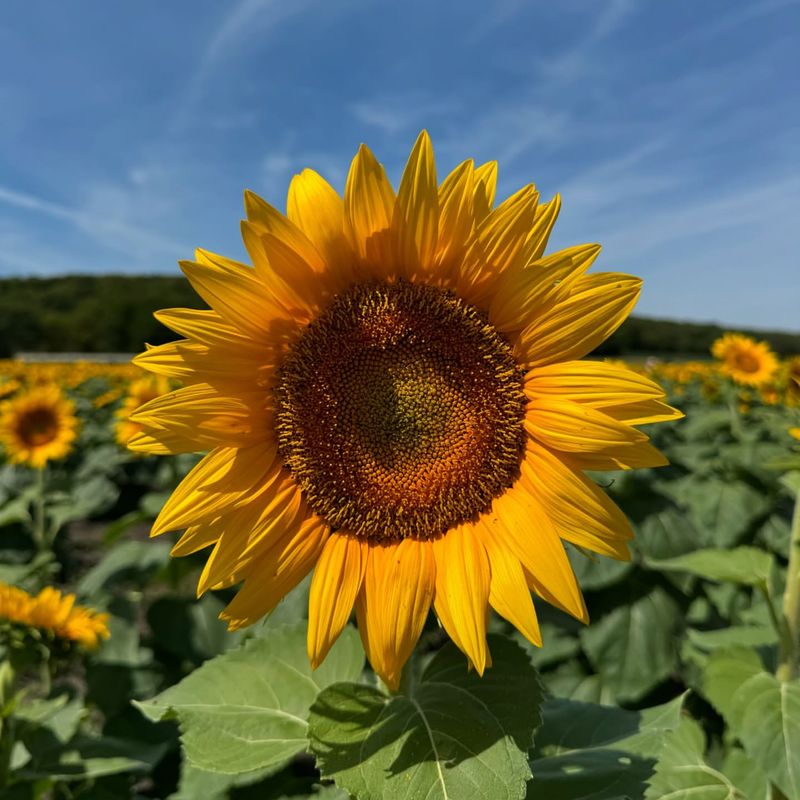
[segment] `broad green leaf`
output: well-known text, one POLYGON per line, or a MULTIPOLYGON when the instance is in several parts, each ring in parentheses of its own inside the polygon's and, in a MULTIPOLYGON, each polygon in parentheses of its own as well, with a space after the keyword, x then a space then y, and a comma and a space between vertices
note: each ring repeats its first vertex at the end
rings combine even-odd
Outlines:
POLYGON ((722 765, 721 770, 742 792, 748 800, 771 800, 773 796, 769 782, 765 774, 744 752, 741 748, 735 747, 728 752, 722 765))
POLYGON ((752 586, 767 584, 773 560, 771 554, 757 548, 744 546, 729 550, 718 548, 710 548, 702 549, 666 560, 651 560, 648 565, 663 570, 684 571, 705 579, 752 586))
POLYGON ((109 584, 125 578, 150 574, 166 564, 169 559, 170 544, 162 541, 148 541, 126 540, 116 545, 82 578, 77 587, 78 593, 85 596, 91 596, 103 589, 109 584))
POLYGON ((550 800, 614 800, 621 797, 643 798, 647 779, 653 774, 655 755, 660 749, 665 733, 675 729, 680 723, 683 700, 681 696, 666 704, 638 712, 624 710, 617 707, 593 705, 558 699, 547 700, 543 708, 543 723, 536 735, 537 751, 549 754, 535 759, 530 764, 535 779, 529 786, 528 797, 550 800))
POLYGON ((417 797, 435 800, 466 798, 473 800, 522 799, 525 795, 525 785, 530 776, 527 755, 538 720, 542 694, 536 672, 522 649, 506 637, 489 635, 493 664, 482 678, 468 669, 464 656, 450 643, 436 654, 409 695, 388 696, 374 687, 350 683, 331 686, 320 694, 312 708, 309 723, 309 740, 323 778, 332 778, 338 786, 361 800, 404 800, 417 797))
POLYGON ((761 672, 743 683, 733 697, 729 723, 742 743, 747 754, 765 773, 771 782, 780 788, 786 797, 793 798, 800 797, 800 681, 781 682, 769 673, 761 672))
POLYGON ((306 654, 306 625, 302 623, 271 629, 259 638, 249 640, 243 648, 218 656, 151 700, 135 705, 153 721, 176 716, 181 726, 181 737, 187 758, 197 767, 215 772, 236 773, 277 766, 306 747, 308 711, 321 689, 337 682, 357 679, 363 669, 364 657, 358 635, 353 628, 346 628, 322 665, 312 673, 306 654))
POLYGON ((637 534, 634 543, 635 548, 648 559, 664 559, 683 554, 696 548, 700 538, 690 519, 677 506, 669 506, 648 515, 637 527, 637 534))
POLYGON ((581 640, 589 660, 600 675, 604 684, 613 690, 618 701, 631 701, 640 698, 670 674, 675 666, 677 655, 675 634, 681 620, 678 605, 661 587, 656 586, 644 595, 628 597, 609 613, 582 631, 581 640))
POLYGON ((720 547, 729 547, 735 545, 750 529, 753 524, 769 510, 770 500, 746 482, 713 477, 704 479, 699 479, 693 475, 681 483, 679 501, 687 503, 695 526, 702 531, 707 542, 720 547))
POLYGON ((734 694, 743 683, 763 671, 761 660, 755 651, 746 647, 734 647, 716 651, 710 656, 704 674, 702 691, 718 712, 730 722, 734 694))
POLYGON ((725 800, 748 800, 725 775, 708 765, 703 758, 705 747, 705 738, 700 724, 689 718, 684 718, 675 730, 666 734, 656 767, 645 796, 649 800, 725 800))
POLYGON ((613 706, 598 705, 557 698, 548 699, 542 707, 542 724, 536 734, 536 753, 545 752, 550 755, 566 751, 593 749, 607 749, 622 750, 639 755, 652 756, 658 752, 664 732, 674 730, 679 724, 685 695, 681 695, 666 703, 639 711, 632 711, 613 706))
POLYGON ((522 635, 515 631, 512 636, 527 652, 532 662, 538 670, 558 663, 577 654, 580 648, 578 637, 557 626, 542 622, 540 626, 543 643, 543 647, 536 647, 526 640, 522 635))
POLYGON ((621 561, 592 554, 587 555, 569 546, 568 553, 574 571, 579 583, 584 590, 597 590, 613 585, 625 577, 633 569, 633 563, 629 561, 621 561))

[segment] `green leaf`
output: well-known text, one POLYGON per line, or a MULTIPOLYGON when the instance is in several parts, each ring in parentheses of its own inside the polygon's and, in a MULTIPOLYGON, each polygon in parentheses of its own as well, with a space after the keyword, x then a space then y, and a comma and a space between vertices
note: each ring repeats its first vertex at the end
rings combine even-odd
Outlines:
POLYGON ((748 800, 727 777, 707 764, 704 759, 705 739, 702 729, 696 721, 684 717, 677 729, 665 735, 664 742, 655 770, 645 797, 649 800, 730 800, 748 800))
POLYGON ((616 583, 625 577, 633 567, 633 563, 629 561, 621 561, 609 558, 598 557, 593 554, 588 555, 569 546, 568 553, 574 571, 579 583, 584 590, 595 590, 607 587, 616 583))
POLYGON ((777 786, 789 798, 800 797, 800 681, 780 682, 771 674, 761 672, 744 682, 738 689, 733 697, 729 723, 743 745, 746 753, 765 773, 771 782, 777 786))
POLYGON ((766 585, 768 580, 773 561, 771 554, 757 548, 744 546, 733 549, 711 548, 702 549, 673 558, 659 561, 651 560, 648 565, 663 570, 684 571, 705 579, 751 586, 766 585))
POLYGON ((640 698, 670 674, 675 666, 677 655, 674 634, 680 622, 679 607, 662 587, 657 586, 641 597, 632 596, 628 602, 623 602, 606 615, 581 632, 581 642, 592 665, 600 675, 604 684, 612 690, 619 701, 631 701, 640 698))
POLYGON ((722 765, 721 771, 741 790, 748 800, 770 800, 772 796, 770 784, 765 774, 744 752, 741 748, 735 747, 728 752, 722 765))
POLYGON ((78 593, 84 596, 91 596, 102 590, 110 583, 134 576, 148 575, 166 564, 169 558, 170 545, 162 541, 146 541, 128 540, 116 545, 91 569, 86 573, 77 586, 78 593))
POLYGON ((643 798, 647 779, 653 774, 655 756, 662 744, 664 734, 679 726, 684 695, 666 704, 638 712, 628 711, 615 707, 594 705, 559 699, 548 700, 543 709, 543 723, 536 735, 538 752, 558 753, 533 760, 531 764, 534 780, 529 787, 529 799, 546 798, 550 800, 614 800, 622 797, 643 798))
POLYGON ((679 502, 687 503, 695 526, 703 532, 707 541, 721 547, 729 547, 735 545, 750 529, 754 522, 768 512, 770 507, 770 500, 757 490, 745 482, 713 477, 699 480, 695 475, 690 475, 686 480, 681 482, 679 502))
POLYGON ((216 657, 152 700, 134 704, 153 721, 176 716, 181 726, 181 737, 187 758, 197 767, 215 772, 236 773, 277 766, 306 747, 308 711, 320 690, 336 682, 357 679, 363 668, 364 658, 358 635, 353 628, 346 628, 322 665, 312 673, 306 654, 306 624, 272 628, 259 638, 249 640, 243 648, 216 657))
POLYGON ((339 787, 362 800, 389 800, 422 797, 431 800, 466 797, 475 800, 522 799, 525 795, 525 785, 530 776, 527 754, 538 721, 542 693, 537 674, 523 650, 511 640, 497 635, 488 636, 494 664, 482 678, 468 668, 464 657, 451 642, 434 656, 410 695, 387 695, 373 687, 354 684, 337 684, 322 692, 310 711, 309 740, 323 778, 332 778, 339 787))
POLYGON ((592 749, 604 749, 611 748, 641 755, 652 756, 658 752, 664 732, 673 730, 679 725, 685 693, 664 704, 639 711, 630 711, 618 707, 592 704, 557 698, 548 699, 542 709, 543 722, 536 735, 536 751, 548 753, 592 749))
POLYGON ((671 558, 695 549, 700 538, 688 517, 675 506, 669 506, 647 516, 637 527, 637 533, 634 545, 647 559, 662 559, 671 558))
POLYGON ((717 710, 730 724, 733 704, 733 696, 742 684, 764 670, 761 661, 755 650, 744 647, 734 647, 715 651, 709 659, 704 674, 702 692, 717 710))

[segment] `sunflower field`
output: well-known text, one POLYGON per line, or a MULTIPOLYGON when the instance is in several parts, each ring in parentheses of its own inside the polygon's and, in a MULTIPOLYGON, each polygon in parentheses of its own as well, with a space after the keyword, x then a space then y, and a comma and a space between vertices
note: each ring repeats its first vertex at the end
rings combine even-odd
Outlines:
POLYGON ((203 251, 181 268, 208 308, 160 310, 157 319, 185 339, 145 349, 133 364, 0 362, 0 790, 3 800, 149 798, 180 800, 362 799, 703 800, 800 800, 800 358, 778 358, 765 343, 726 333, 702 362, 612 361, 590 355, 626 318, 638 295, 639 281, 616 273, 588 272, 600 248, 586 244, 544 255, 560 201, 541 202, 532 186, 494 206, 495 166, 464 163, 438 185, 429 140, 421 134, 396 194, 375 158, 362 146, 349 175, 344 200, 314 172, 293 180, 286 216, 249 193, 243 233, 253 268, 203 251))

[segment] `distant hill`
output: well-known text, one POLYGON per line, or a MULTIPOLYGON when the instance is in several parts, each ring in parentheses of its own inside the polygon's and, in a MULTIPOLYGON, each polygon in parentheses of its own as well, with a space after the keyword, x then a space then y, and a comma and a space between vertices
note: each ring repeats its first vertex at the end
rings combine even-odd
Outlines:
MULTIPOLYGON (((0 279, 0 357, 8 357, 18 352, 139 352, 145 342, 158 345, 175 337, 152 317, 153 310, 171 307, 203 307, 185 278, 178 277, 148 276, 79 276, 52 278, 0 279)), ((725 329, 713 324, 702 324, 636 317, 632 317, 623 324, 616 334, 596 351, 598 355, 616 356, 653 355, 708 356, 710 345, 725 329)), ((742 330, 754 337, 767 340, 780 355, 800 354, 800 335, 780 332, 742 330)))

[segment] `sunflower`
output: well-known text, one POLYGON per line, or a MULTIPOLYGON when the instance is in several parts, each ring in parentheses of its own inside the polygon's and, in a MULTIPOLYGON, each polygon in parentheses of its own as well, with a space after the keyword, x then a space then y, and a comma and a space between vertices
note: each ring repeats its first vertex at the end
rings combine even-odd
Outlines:
POLYGON ((590 243, 543 255, 561 200, 541 204, 531 184, 495 207, 496 163, 463 162, 439 185, 430 140, 423 131, 414 147, 396 193, 372 153, 363 144, 352 162, 343 198, 318 174, 307 169, 290 182, 286 216, 249 191, 242 233, 253 267, 201 250, 181 268, 210 310, 170 309, 155 316, 186 339, 149 349, 135 359, 140 366, 186 384, 131 415, 144 429, 128 446, 151 454, 211 450, 178 486, 156 519, 152 534, 185 528, 172 553, 182 556, 212 546, 197 591, 244 584, 221 615, 234 630, 260 619, 311 570, 307 651, 314 667, 322 661, 355 607, 361 639, 374 670, 394 689, 432 606, 443 627, 480 674, 490 662, 485 633, 490 605, 535 644, 542 644, 531 592, 585 622, 588 616, 563 541, 619 559, 628 559, 629 523, 584 471, 658 466, 667 463, 635 425, 678 418, 656 383, 617 364, 579 360, 612 333, 629 314, 640 292, 640 280, 618 273, 585 274, 601 248, 590 243))
POLYGON ((101 639, 109 638, 109 631, 107 626, 108 614, 97 612, 90 608, 75 604, 75 594, 64 594, 53 587, 46 587, 34 596, 19 588, 0 583, 0 618, 19 625, 42 630, 59 639, 77 643, 88 648, 95 648, 101 639))
POLYGON ((165 394, 169 389, 169 383, 166 378, 156 375, 137 379, 130 384, 125 399, 116 413, 115 436, 117 443, 124 447, 128 441, 142 430, 141 426, 130 419, 131 414, 144 404, 165 394))
POLYGON ((4 446, 8 459, 15 463, 23 463, 35 468, 42 468, 48 461, 63 458, 69 453, 77 436, 79 422, 75 414, 73 402, 64 396, 56 384, 45 384, 20 394, 5 402, 0 413, 0 441, 4 446))
POLYGON ((712 344, 712 354, 722 362, 721 369, 736 382, 747 385, 759 386, 766 384, 774 377, 779 365, 776 357, 766 342, 757 342, 749 337, 734 333, 726 333, 712 344))

